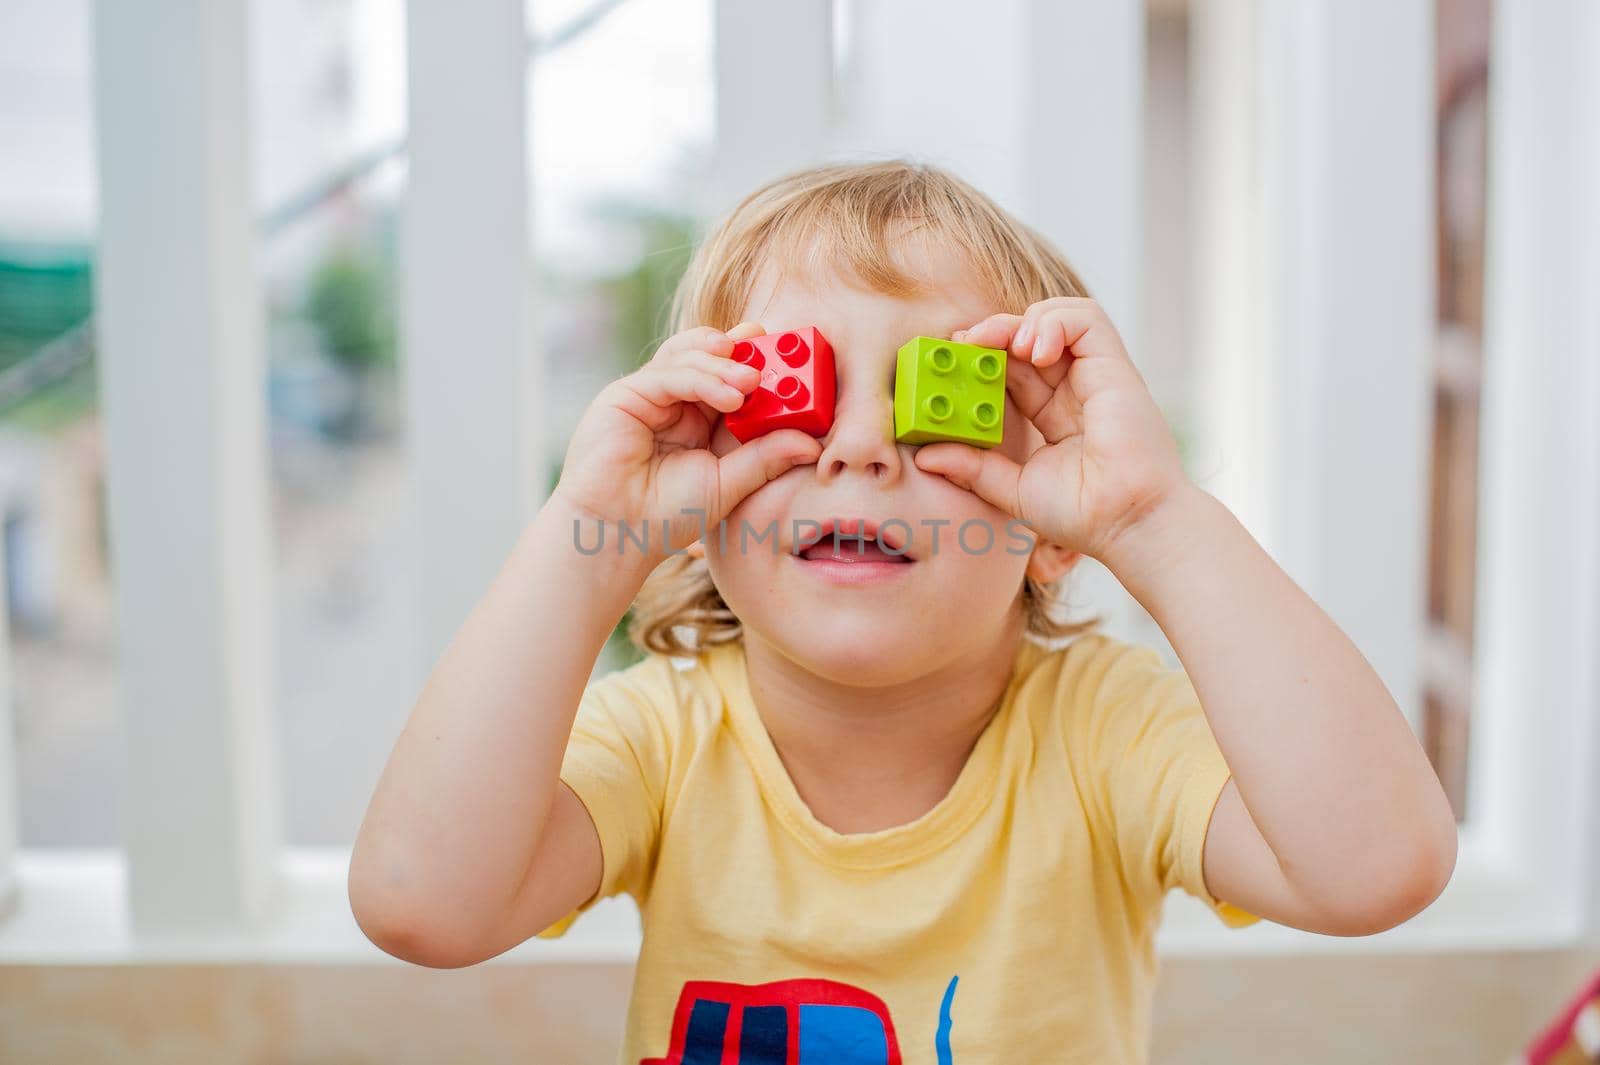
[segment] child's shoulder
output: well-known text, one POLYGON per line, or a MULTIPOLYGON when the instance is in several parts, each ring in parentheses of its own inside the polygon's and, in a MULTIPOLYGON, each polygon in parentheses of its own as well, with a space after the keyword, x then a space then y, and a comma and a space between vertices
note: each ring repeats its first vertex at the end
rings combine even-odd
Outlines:
POLYGON ((623 713, 665 720, 675 726, 693 725, 700 717, 711 718, 719 713, 730 694, 730 690, 742 682, 738 671, 743 668, 742 648, 735 642, 714 645, 695 656, 678 656, 650 651, 633 663, 591 679, 584 693, 579 713, 623 713))
POLYGON ((1184 670, 1169 666, 1155 648, 1092 630, 1054 647, 1033 642, 1019 655, 1015 699, 1035 721, 1048 718, 1054 727, 1071 733, 1100 732, 1112 717, 1126 719, 1139 713, 1164 712, 1193 705, 1197 708, 1192 687, 1184 670))
POLYGON ((1094 630, 1074 637, 1062 644, 1050 645, 1028 638, 1018 658, 1016 680, 1019 685, 1054 689, 1054 696, 1083 700, 1110 693, 1127 684, 1152 681, 1181 672, 1168 667, 1156 649, 1144 644, 1124 640, 1102 631, 1094 630))

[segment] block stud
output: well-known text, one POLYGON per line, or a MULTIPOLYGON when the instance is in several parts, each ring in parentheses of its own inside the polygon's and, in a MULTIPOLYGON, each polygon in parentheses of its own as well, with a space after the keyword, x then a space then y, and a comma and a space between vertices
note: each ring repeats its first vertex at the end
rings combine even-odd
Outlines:
POLYGON ((809 401, 810 395, 809 391, 799 379, 792 376, 781 378, 774 390, 779 399, 788 407, 793 408, 803 407, 809 401))
POLYGON ((975 373, 978 378, 987 382, 992 382, 1000 378, 1003 370, 1003 363, 1001 357, 992 352, 982 352, 975 361, 975 373))
POLYGON ((995 405, 988 402, 980 402, 974 408, 972 414, 972 421, 981 429, 992 429, 998 422, 1000 416, 995 405))
POLYGON ((929 365, 933 372, 940 374, 947 374, 954 369, 956 361, 954 353, 949 347, 941 346, 932 349, 929 354, 929 365))
POLYGON ((810 357, 810 351, 802 339, 795 333, 784 333, 777 342, 776 349, 780 357, 789 365, 793 367, 798 367, 804 364, 810 357))
POLYGON ((734 361, 751 367, 760 370, 764 368, 765 361, 759 349, 748 341, 741 341, 736 344, 732 357, 734 361))
POLYGON ((943 422, 949 418, 953 409, 952 401, 946 394, 937 393, 929 396, 925 404, 925 410, 929 418, 936 422, 943 422))

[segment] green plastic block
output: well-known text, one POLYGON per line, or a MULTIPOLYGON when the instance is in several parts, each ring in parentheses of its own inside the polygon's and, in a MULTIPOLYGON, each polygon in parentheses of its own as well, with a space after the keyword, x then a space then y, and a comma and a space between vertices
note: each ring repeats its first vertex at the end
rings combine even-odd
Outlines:
POLYGON ((1002 439, 1004 409, 1006 355, 1005 351, 919 335, 898 350, 894 399, 896 440, 901 443, 916 444, 950 440, 982 447, 998 446, 1002 439))

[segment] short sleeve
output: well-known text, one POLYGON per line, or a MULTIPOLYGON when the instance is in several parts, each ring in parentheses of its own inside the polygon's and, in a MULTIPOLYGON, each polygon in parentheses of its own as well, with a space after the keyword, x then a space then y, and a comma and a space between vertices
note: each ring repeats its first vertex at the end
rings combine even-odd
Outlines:
POLYGON ((1204 846, 1211 816, 1231 773, 1211 731, 1198 696, 1186 672, 1166 666, 1154 648, 1105 638, 1083 675, 1092 685, 1088 742, 1125 876, 1132 883, 1151 886, 1161 894, 1178 887, 1206 903, 1227 926, 1243 927, 1259 918, 1210 894, 1203 877, 1204 846))
POLYGON ((596 894, 538 935, 544 938, 559 938, 578 916, 601 899, 625 892, 642 901, 654 867, 669 761, 673 690, 669 664, 655 657, 590 684, 581 699, 559 776, 583 803, 596 829, 602 853, 602 878, 596 894))

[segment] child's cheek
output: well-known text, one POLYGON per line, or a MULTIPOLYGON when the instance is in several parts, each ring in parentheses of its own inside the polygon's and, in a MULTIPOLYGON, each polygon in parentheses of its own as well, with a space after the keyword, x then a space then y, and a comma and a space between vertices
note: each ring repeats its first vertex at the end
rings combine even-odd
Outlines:
POLYGON ((791 469, 753 491, 736 505, 726 518, 726 534, 730 543, 737 542, 741 526, 748 527, 750 537, 766 535, 769 528, 774 529, 781 535, 786 532, 785 523, 790 522, 793 501, 801 485, 810 475, 814 467, 800 466, 791 469))

